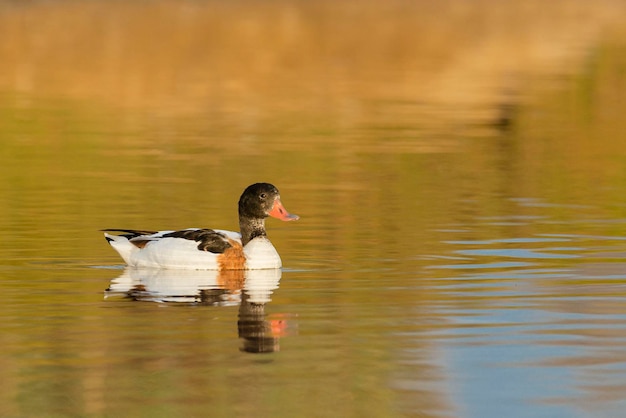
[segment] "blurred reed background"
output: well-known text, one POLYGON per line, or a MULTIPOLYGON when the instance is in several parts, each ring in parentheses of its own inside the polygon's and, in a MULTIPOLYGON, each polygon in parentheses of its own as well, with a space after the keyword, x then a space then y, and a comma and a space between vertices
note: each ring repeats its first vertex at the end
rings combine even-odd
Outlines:
POLYGON ((444 140, 461 129, 473 128, 479 136, 488 127, 506 125, 519 101, 527 99, 537 87, 560 82, 563 76, 582 71, 598 39, 623 36, 624 3, 620 1, 506 1, 489 0, 403 1, 231 1, 59 1, 3 2, 0 6, 0 90, 31 98, 64 98, 158 115, 204 117, 217 129, 226 125, 247 132, 269 123, 294 134, 311 125, 319 129, 348 130, 350 135, 384 122, 388 112, 412 125, 419 119, 419 141, 414 136, 400 145, 415 151, 456 145, 444 140))

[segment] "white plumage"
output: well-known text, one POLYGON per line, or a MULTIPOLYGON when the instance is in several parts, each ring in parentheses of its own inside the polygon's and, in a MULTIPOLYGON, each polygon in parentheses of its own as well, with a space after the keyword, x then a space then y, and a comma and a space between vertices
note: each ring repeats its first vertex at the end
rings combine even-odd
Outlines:
POLYGON ((271 216, 284 221, 297 220, 298 216, 288 213, 281 202, 279 192, 273 185, 266 183, 257 183, 247 187, 239 199, 239 221, 241 233, 218 229, 204 229, 194 228, 154 232, 152 231, 105 229, 105 238, 129 266, 141 268, 153 268, 199 270, 240 270, 276 269, 282 267, 281 258, 267 236, 265 228, 265 218, 271 216), (108 234, 112 231, 118 231, 124 233, 120 235, 108 234))

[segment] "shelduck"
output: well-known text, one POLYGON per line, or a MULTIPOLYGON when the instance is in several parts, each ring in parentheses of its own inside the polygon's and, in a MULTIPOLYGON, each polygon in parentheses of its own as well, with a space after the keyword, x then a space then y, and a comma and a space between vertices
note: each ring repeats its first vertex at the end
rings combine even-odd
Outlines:
POLYGON ((104 229, 106 241, 120 254, 128 266, 143 268, 185 269, 206 270, 249 270, 282 268, 282 263, 279 255, 267 236, 264 219, 269 216, 285 221, 299 220, 297 215, 291 214, 283 207, 278 189, 270 183, 256 183, 246 188, 240 197, 238 205, 240 233, 218 229, 192 228, 180 230, 156 231, 121 229, 104 229), (113 235, 108 232, 119 232, 121 235, 113 235))

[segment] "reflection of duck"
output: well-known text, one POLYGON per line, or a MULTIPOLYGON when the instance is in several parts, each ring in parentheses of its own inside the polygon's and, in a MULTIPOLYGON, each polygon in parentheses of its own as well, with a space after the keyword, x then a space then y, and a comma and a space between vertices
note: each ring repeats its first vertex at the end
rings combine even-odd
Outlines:
POLYGON ((252 353, 269 353, 279 351, 280 348, 279 343, 281 337, 286 335, 289 321, 282 316, 270 318, 266 318, 265 309, 265 304, 252 301, 252 298, 245 289, 242 294, 240 308, 239 307, 238 330, 239 336, 242 340, 241 351, 252 353))
POLYGON ((239 215, 240 233, 230 231, 194 228, 176 231, 154 231, 106 229, 105 232, 120 231, 122 235, 104 234, 107 240, 129 266, 142 267, 184 269, 217 270, 269 269, 280 268, 282 264, 279 255, 267 237, 265 227, 265 218, 271 216, 284 221, 297 220, 298 216, 288 213, 281 202, 279 192, 275 186, 267 183, 258 183, 247 187, 239 199, 239 215))
POLYGON ((282 273, 281 269, 211 271, 193 270, 150 269, 127 267, 120 276, 112 280, 110 285, 106 292, 106 296, 120 294, 144 301, 197 303, 215 305, 235 305, 240 302, 242 289, 252 303, 265 304, 271 300, 270 296, 278 287, 282 273))
POLYGON ((239 304, 238 323, 238 332, 242 342, 242 351, 254 353, 268 353, 278 351, 280 337, 285 336, 289 327, 289 320, 283 315, 276 315, 267 319, 264 306, 271 301, 271 295, 278 287, 282 273, 281 269, 208 271, 195 270, 147 269, 127 267, 121 275, 113 280, 105 293, 107 296, 118 294, 128 296, 138 301, 191 303, 215 306, 230 306, 239 304))

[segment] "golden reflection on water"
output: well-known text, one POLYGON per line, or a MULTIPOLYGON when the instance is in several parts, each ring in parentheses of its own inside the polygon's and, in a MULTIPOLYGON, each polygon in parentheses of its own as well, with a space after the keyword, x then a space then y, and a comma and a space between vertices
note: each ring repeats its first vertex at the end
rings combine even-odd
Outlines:
POLYGON ((568 412, 617 407, 626 384, 623 374, 624 219, 626 174, 624 30, 616 25, 624 14, 622 2, 437 2, 247 2, 62 2, 3 3, 0 14, 0 227, 8 239, 0 240, 3 305, 0 337, 7 354, 0 361, 6 378, 0 381, 0 415, 25 416, 44 410, 70 415, 205 415, 208 407, 218 415, 292 416, 305 405, 325 405, 310 416, 488 416, 480 406, 521 410, 568 412), (280 353, 270 354, 266 363, 239 356, 238 308, 226 306, 176 306, 101 298, 102 291, 117 275, 120 262, 97 231, 105 227, 156 229, 194 227, 237 228, 236 201, 244 186, 260 180, 276 183, 286 204, 302 217, 296 229, 271 222, 268 231, 286 266, 280 286, 263 309, 267 319, 298 317, 298 335, 280 339, 280 353), (541 385, 552 378, 565 388, 561 392, 541 385))

